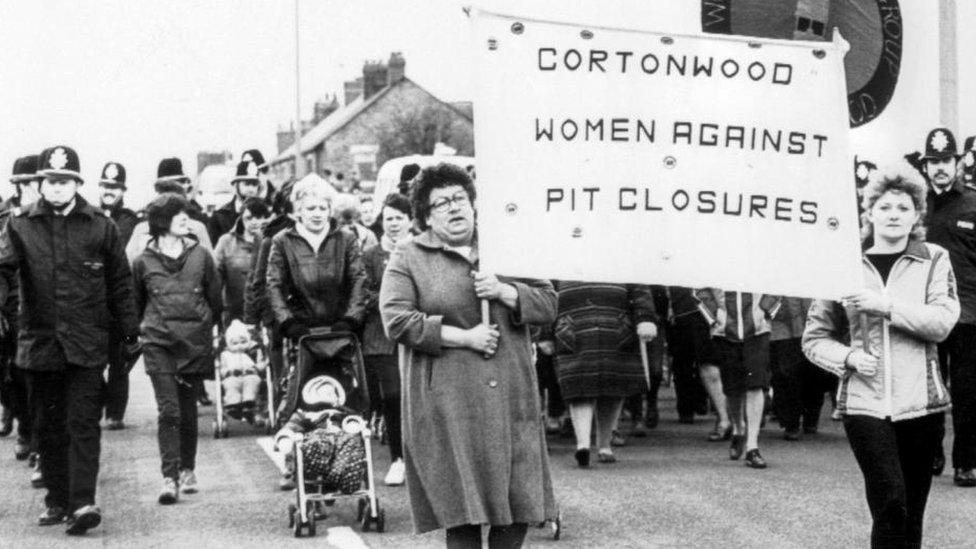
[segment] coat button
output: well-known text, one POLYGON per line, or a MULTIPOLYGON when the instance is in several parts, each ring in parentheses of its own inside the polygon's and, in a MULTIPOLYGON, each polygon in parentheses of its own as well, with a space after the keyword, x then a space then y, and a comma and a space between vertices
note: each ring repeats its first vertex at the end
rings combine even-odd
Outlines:
POLYGON ((488 386, 491 388, 495 388, 498 386, 498 382, 495 380, 491 380, 488 382, 488 386))

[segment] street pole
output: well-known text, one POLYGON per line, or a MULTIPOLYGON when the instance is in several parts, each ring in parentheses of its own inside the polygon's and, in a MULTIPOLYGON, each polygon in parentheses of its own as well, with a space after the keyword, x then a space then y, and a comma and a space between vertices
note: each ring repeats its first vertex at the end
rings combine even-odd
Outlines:
POLYGON ((950 129, 955 135, 959 135, 958 88, 958 57, 956 0, 939 0, 939 64, 940 76, 940 124, 950 129))
POLYGON ((295 155, 294 159, 295 167, 295 176, 296 180, 301 178, 304 174, 304 166, 302 161, 301 140, 302 132, 300 88, 300 63, 299 0, 294 0, 295 32, 295 81, 296 85, 295 90, 295 107, 296 111, 294 131, 294 139, 295 155))

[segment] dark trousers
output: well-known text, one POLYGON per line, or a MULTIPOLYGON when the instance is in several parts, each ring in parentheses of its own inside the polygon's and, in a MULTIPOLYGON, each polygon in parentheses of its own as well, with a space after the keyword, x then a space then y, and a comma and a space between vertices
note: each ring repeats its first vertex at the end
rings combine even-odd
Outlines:
POLYGON ((109 360, 106 383, 104 390, 104 414, 107 419, 123 420, 129 396, 129 373, 125 357, 124 346, 120 340, 112 340, 109 345, 109 360))
POLYGON ((873 520, 871 546, 875 548, 921 547, 924 513, 932 479, 932 468, 939 426, 944 420, 942 413, 896 422, 864 416, 845 416, 844 421, 845 431, 864 478, 868 504, 873 520))
POLYGON ((35 413, 30 405, 27 375, 25 371, 16 368, 11 359, 6 365, 0 368, 0 403, 12 416, 17 422, 17 436, 20 441, 29 441, 31 451, 37 451, 37 438, 36 431, 33 427, 35 423, 34 419, 35 413))
POLYGON ((68 364, 64 371, 46 372, 28 371, 27 376, 31 402, 35 407, 41 470, 47 489, 45 504, 49 507, 61 507, 71 512, 83 506, 94 504, 100 456, 100 421, 103 383, 101 369, 84 367, 68 364))
POLYGON ((668 338, 668 348, 673 358, 671 366, 672 378, 674 385, 677 411, 680 417, 693 417, 696 412, 708 409, 708 396, 700 376, 695 341, 696 333, 690 321, 670 326, 667 332, 668 338))
MULTIPOLYGON (((522 547, 527 531, 527 523, 515 523, 510 525, 502 526, 493 525, 489 528, 488 541, 488 549, 518 549, 522 547)), ((473 524, 454 527, 446 529, 446 545, 448 549, 482 549, 482 525, 473 524)))
POLYGON ((196 389, 198 376, 179 376, 159 373, 150 375, 157 403, 158 415, 158 442, 161 459, 161 470, 164 477, 178 479, 180 470, 194 470, 198 434, 196 389))
POLYGON ((824 395, 836 382, 836 377, 808 361, 803 354, 800 338, 770 341, 770 357, 775 410, 781 425, 787 429, 799 429, 801 425, 805 428, 816 429, 824 399, 824 395))
POLYGON ((546 412, 549 417, 558 418, 562 416, 566 409, 565 404, 562 399, 561 392, 556 374, 554 356, 537 353, 536 367, 540 398, 541 402, 546 402, 547 409, 546 412))
MULTIPOLYGON (((948 384, 953 407, 951 413, 954 432, 954 440, 952 452, 953 467, 960 469, 976 469, 976 325, 957 324, 948 337, 938 348, 941 374, 948 384)), ((942 443, 945 433, 944 423, 941 427, 937 443, 938 454, 942 456, 942 443)))
POLYGON ((403 455, 401 413, 401 398, 399 393, 392 395, 383 395, 383 413, 385 420, 386 431, 392 460, 402 459, 403 455))

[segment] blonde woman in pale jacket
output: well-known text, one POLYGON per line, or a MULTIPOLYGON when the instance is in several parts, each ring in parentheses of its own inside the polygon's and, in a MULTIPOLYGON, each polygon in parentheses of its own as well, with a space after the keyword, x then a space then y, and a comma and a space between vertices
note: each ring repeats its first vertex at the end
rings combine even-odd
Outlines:
POLYGON ((936 448, 938 427, 950 406, 948 393, 938 372, 937 343, 945 339, 960 316, 955 279, 946 249, 925 242, 921 226, 925 208, 926 192, 924 184, 908 166, 895 172, 879 173, 864 190, 863 204, 866 218, 863 263, 865 289, 840 301, 815 301, 810 310, 802 346, 809 360, 841 378, 837 401, 850 445, 864 477, 866 494, 873 520, 871 547, 920 547, 924 512, 932 478, 932 462, 936 448))

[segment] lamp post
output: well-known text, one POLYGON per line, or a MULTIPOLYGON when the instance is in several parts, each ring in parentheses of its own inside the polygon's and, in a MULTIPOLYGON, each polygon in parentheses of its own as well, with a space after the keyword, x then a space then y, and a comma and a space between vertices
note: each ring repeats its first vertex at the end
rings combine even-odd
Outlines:
POLYGON ((304 174, 304 168, 302 160, 301 142, 302 130, 300 96, 300 42, 299 38, 300 34, 299 19, 299 0, 294 0, 295 34, 295 108, 296 115, 294 129, 294 142, 295 152, 294 161, 295 169, 294 171, 296 180, 301 178, 304 174))

